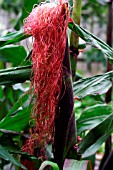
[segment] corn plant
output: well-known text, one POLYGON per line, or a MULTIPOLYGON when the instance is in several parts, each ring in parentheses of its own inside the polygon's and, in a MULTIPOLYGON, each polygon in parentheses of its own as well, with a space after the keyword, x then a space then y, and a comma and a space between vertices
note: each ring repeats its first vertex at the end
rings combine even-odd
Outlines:
MULTIPOLYGON (((3 169, 6 164, 14 165, 15 169, 24 169, 33 170, 37 169, 42 170, 47 169, 62 170, 92 170, 94 167, 94 163, 92 160, 99 148, 107 139, 112 134, 113 128, 113 111, 112 102, 106 103, 105 100, 105 95, 112 86, 113 71, 111 70, 105 73, 88 78, 84 78, 77 74, 77 62, 79 55, 79 51, 89 45, 97 50, 101 51, 111 64, 113 59, 113 50, 109 45, 81 26, 80 21, 82 13, 82 0, 74 0, 72 15, 70 13, 69 7, 71 3, 63 2, 52 3, 48 2, 37 5, 32 9, 33 5, 37 3, 37 1, 28 2, 24 0, 23 3, 21 16, 14 27, 18 31, 12 32, 0 37, 0 60, 2 61, 11 63, 11 68, 4 68, 0 70, 0 106, 2 112, 0 116, 0 168, 3 169), (18 44, 21 43, 19 42, 33 36, 33 43, 31 51, 27 54, 24 46, 18 44), (76 103, 78 102, 80 106, 79 116, 77 118, 77 112, 76 103), (79 44, 79 38, 84 39, 84 44, 79 44), (23 25, 24 29, 19 29, 23 25), (70 36, 68 35, 71 30, 70 36), (22 22, 24 19, 24 25, 22 22)), ((94 4, 102 3, 106 4, 105 1, 92 0, 94 4)))

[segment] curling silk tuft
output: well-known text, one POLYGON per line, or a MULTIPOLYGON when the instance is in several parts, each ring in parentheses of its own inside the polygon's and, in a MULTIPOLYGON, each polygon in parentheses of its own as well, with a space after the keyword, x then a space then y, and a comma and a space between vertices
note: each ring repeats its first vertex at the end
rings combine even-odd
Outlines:
POLYGON ((40 5, 33 9, 29 16, 26 19, 24 23, 24 29, 26 34, 34 37, 32 57, 33 68, 32 66, 33 76, 31 82, 34 101, 34 105, 33 110, 31 114, 32 118, 36 121, 35 127, 31 131, 31 136, 24 146, 22 150, 31 153, 29 154, 34 154, 34 148, 43 147, 52 139, 54 127, 54 120, 56 112, 58 108, 58 103, 62 85, 63 67, 63 60, 65 51, 66 41, 66 31, 69 18, 69 13, 68 8, 66 3, 62 3, 58 5, 51 3, 46 3, 40 5))

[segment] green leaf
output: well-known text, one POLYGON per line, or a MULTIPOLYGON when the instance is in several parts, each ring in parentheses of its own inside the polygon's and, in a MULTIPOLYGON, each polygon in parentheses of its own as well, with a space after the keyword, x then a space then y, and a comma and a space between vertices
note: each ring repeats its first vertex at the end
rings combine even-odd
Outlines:
POLYGON ((70 55, 71 67, 71 68, 75 73, 76 68, 76 64, 75 60, 71 54, 70 55))
MULTIPOLYGON (((23 66, 15 67, 7 69, 0 70, 0 85, 13 85, 13 84, 25 82, 26 80, 30 80, 31 72, 31 67, 33 66, 29 65, 26 65, 28 66, 23 66)), ((77 79, 81 79, 82 77, 80 74, 76 73, 76 77, 77 79)))
MULTIPOLYGON (((97 147, 98 145, 97 150, 100 144, 101 145, 112 132, 113 130, 113 113, 109 115, 108 115, 101 123, 90 131, 85 137, 82 141, 79 146, 78 152, 80 153, 78 154, 85 154, 85 158, 86 157, 89 155, 84 152, 88 151, 86 150, 92 147, 95 148, 96 146, 94 145, 97 145, 97 147)), ((92 150, 93 155, 95 151, 95 150, 96 149, 92 150)))
POLYGON ((110 46, 94 35, 88 31, 74 23, 75 22, 69 22, 68 25, 68 27, 80 37, 85 41, 86 41, 86 43, 91 45, 96 48, 100 50, 105 54, 109 57, 108 58, 113 60, 113 50, 110 46))
POLYGON ((7 130, 19 132, 24 130, 24 129, 27 125, 29 121, 31 109, 33 107, 30 105, 26 107, 22 110, 22 107, 26 101, 27 102, 29 99, 29 91, 25 93, 24 93, 14 105, 7 115, 0 121, 0 129, 5 130, 7 130), (20 107, 21 109, 19 109, 20 107))
POLYGON ((77 121, 77 130, 78 134, 86 130, 90 130, 95 127, 103 121, 107 116, 111 114, 113 110, 111 106, 104 104, 98 104, 93 106, 92 106, 85 109, 82 113, 80 117, 77 121))
POLYGON ((8 161, 9 161, 15 165, 21 167, 21 168, 26 170, 26 168, 15 159, 5 148, 0 145, 0 157, 8 161))
POLYGON ((86 47, 86 42, 84 41, 80 38, 79 40, 78 49, 81 50, 85 49, 86 47))
POLYGON ((24 93, 18 100, 11 109, 7 115, 8 116, 9 116, 18 110, 18 108, 22 107, 24 103, 28 100, 29 100, 29 91, 28 91, 24 93))
POLYGON ((12 45, 6 45, 8 46, 1 47, 0 50, 0 60, 6 62, 10 62, 14 64, 14 66, 18 66, 20 63, 21 65, 21 63, 25 58, 27 54, 23 46, 14 45, 16 46, 12 45))
POLYGON ((22 41, 22 40, 27 38, 30 36, 26 36, 23 31, 24 30, 18 30, 20 31, 16 31, 12 33, 8 33, 7 35, 0 37, 0 47, 7 45, 16 43, 22 41))
POLYGON ((111 78, 113 78, 113 71, 100 75, 97 75, 89 78, 81 79, 73 84, 74 95, 77 97, 82 98, 88 95, 92 95, 103 94, 107 92, 110 88, 112 85, 111 78))
POLYGON ((53 170, 60 170, 57 164, 50 161, 44 161, 41 165, 39 169, 39 170, 43 170, 48 168, 46 167, 52 167, 53 170))
POLYGON ((17 101, 20 96, 23 92, 19 89, 14 89, 10 86, 4 86, 6 87, 2 86, 4 98, 3 96, 2 100, 0 102, 0 120, 2 120, 9 111, 14 104, 16 100, 17 101))
POLYGON ((37 0, 39 1, 35 0, 29 1, 29 2, 28 4, 28 0, 23 0, 22 13, 22 15, 20 19, 23 23, 23 21, 29 14, 32 10, 33 6, 36 4, 37 6, 37 2, 38 4, 42 2, 42 0, 37 0))
POLYGON ((4 97, 2 86, 0 86, 0 101, 2 101, 4 97))
POLYGON ((82 158, 86 158, 96 153, 102 144, 103 143, 107 140, 108 136, 112 133, 110 132, 106 133, 106 134, 99 138, 100 139, 95 142, 97 143, 95 143, 88 148, 84 153, 83 155, 82 153, 82 158))
POLYGON ((17 145, 17 143, 18 141, 20 145, 20 137, 24 135, 25 138, 27 138, 30 136, 27 134, 22 134, 21 132, 21 134, 17 132, 16 133, 11 131, 6 131, 0 138, 0 142, 3 148, 4 147, 10 154, 15 155, 20 155, 22 160, 30 160, 34 162, 35 166, 35 168, 36 166, 38 170, 42 162, 42 160, 37 158, 37 157, 34 156, 29 154, 30 153, 24 152, 19 151, 21 150, 19 145, 17 145))
POLYGON ((63 170, 92 170, 92 168, 90 162, 87 160, 83 161, 79 161, 71 159, 65 159, 63 170))
MULTIPOLYGON (((24 134, 23 132, 17 132, 9 130, 1 129, 0 128, 0 132, 2 132, 2 134, 0 134, 2 137, 3 134, 7 134, 7 137, 9 135, 11 137, 19 135, 24 137, 27 138, 28 138, 28 134, 24 134)), ((4 140, 3 143, 1 141, 2 146, 6 146, 3 144, 5 144, 4 140)), ((17 150, 17 145, 16 148, 17 150)), ((11 144, 10 145, 11 147, 11 144)))
POLYGON ((31 66, 23 66, 19 67, 16 67, 8 69, 0 70, 0 85, 11 85, 13 84, 25 82, 25 81, 30 79, 31 71, 31 66))
POLYGON ((4 119, 1 120, 0 125, 0 129, 9 130, 19 132, 24 130, 24 129, 27 125, 29 121, 31 109, 31 106, 27 107, 22 110, 17 110, 15 114, 15 112, 12 114, 7 114, 4 119))
POLYGON ((42 160, 37 158, 37 157, 34 156, 29 154, 30 153, 25 152, 21 152, 15 149, 10 149, 9 152, 13 154, 17 154, 21 155, 22 160, 24 160, 33 161, 34 163, 34 165, 37 169, 38 170, 42 162, 42 160))
POLYGON ((41 160, 40 160, 36 157, 32 155, 30 155, 30 154, 26 152, 22 152, 16 149, 17 148, 11 149, 13 148, 10 149, 9 147, 9 152, 11 152, 13 154, 18 154, 22 156, 26 159, 34 161, 38 161, 37 162, 39 161, 39 164, 41 160))

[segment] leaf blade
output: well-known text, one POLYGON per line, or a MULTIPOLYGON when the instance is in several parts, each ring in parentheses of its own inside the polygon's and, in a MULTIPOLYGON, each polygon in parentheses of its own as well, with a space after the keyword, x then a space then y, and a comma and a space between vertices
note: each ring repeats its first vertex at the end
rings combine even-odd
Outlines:
POLYGON ((63 170, 92 170, 91 166, 90 165, 89 166, 90 162, 86 160, 86 161, 81 160, 83 161, 79 161, 71 159, 66 159, 64 163, 64 165, 63 170))
POLYGON ((78 81, 74 83, 73 84, 74 95, 77 97, 82 98, 88 95, 92 95, 103 94, 107 92, 112 85, 111 80, 112 77, 113 79, 113 71, 108 72, 101 75, 98 75, 91 77, 83 79, 81 79, 78 81))
POLYGON ((5 148, 0 145, 0 157, 8 161, 9 161, 15 165, 21 167, 21 168, 26 170, 26 168, 15 159, 5 148))
POLYGON ((12 33, 8 33, 7 35, 0 37, 0 47, 2 47, 6 45, 13 44, 14 44, 23 40, 29 37, 30 36, 24 35, 26 34, 22 31, 24 30, 18 30, 20 31, 16 31, 12 33))
POLYGON ((105 134, 107 138, 108 137, 111 133, 113 130, 113 113, 109 115, 109 117, 108 115, 104 121, 92 129, 85 137, 82 141, 79 146, 78 152, 81 154, 84 154, 88 148, 89 148, 93 145, 94 147, 94 145, 97 141, 98 140, 102 138, 106 139, 106 138, 104 138, 104 136, 105 134))
POLYGON ((27 107, 22 110, 18 110, 15 115, 13 115, 9 114, 5 116, 6 117, 2 119, 0 123, 0 129, 9 130, 17 132, 19 132, 23 131, 27 124, 28 124, 30 116, 31 108, 32 107, 27 107))
POLYGON ((7 45, 5 46, 0 48, 0 60, 6 62, 10 62, 14 64, 14 66, 17 66, 21 64, 21 63, 25 58, 27 54, 26 51, 23 46, 15 45, 7 45))
POLYGON ((30 79, 31 71, 31 66, 23 66, 19 67, 16 67, 8 69, 0 70, 0 85, 11 85, 13 84, 25 82, 25 81, 30 79))
POLYGON ((94 35, 88 31, 74 23, 75 22, 69 22, 68 25, 68 27, 80 37, 89 44, 96 48, 100 50, 105 54, 106 54, 109 59, 113 60, 113 50, 110 46, 94 35))
POLYGON ((50 161, 44 161, 41 165, 39 169, 39 170, 43 170, 48 167, 52 167, 53 169, 54 170, 60 170, 57 164, 50 161))
POLYGON ((98 125, 108 116, 113 112, 111 111, 113 111, 111 106, 106 104, 97 104, 93 106, 91 106, 85 109, 82 113, 80 117, 77 121, 77 130, 78 134, 79 134, 86 130, 90 130, 97 126, 98 125))

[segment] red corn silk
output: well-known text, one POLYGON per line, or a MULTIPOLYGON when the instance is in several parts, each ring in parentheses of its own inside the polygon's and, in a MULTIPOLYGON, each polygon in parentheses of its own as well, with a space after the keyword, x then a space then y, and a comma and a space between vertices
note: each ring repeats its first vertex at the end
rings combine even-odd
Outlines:
POLYGON ((69 17, 69 11, 66 3, 60 1, 60 4, 49 3, 45 3, 40 5, 33 9, 29 16, 26 19, 24 23, 24 30, 27 35, 31 35, 34 37, 32 57, 33 68, 32 66, 33 75, 31 80, 32 92, 34 100, 34 105, 33 110, 31 114, 32 118, 34 119, 36 123, 34 128, 33 128, 31 133, 31 137, 26 143, 23 147, 23 151, 26 151, 33 155, 33 150, 38 147, 44 147, 52 139, 54 127, 54 121, 55 115, 58 105, 59 98, 61 90, 62 83, 63 69, 63 61, 66 43, 66 31, 68 23, 69 17))

